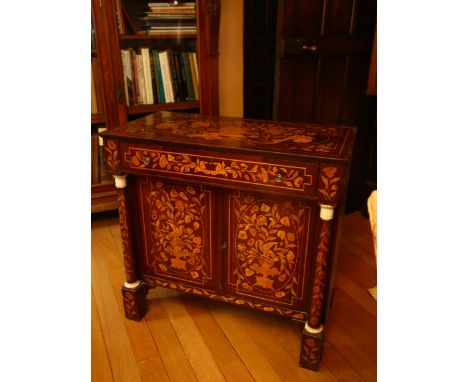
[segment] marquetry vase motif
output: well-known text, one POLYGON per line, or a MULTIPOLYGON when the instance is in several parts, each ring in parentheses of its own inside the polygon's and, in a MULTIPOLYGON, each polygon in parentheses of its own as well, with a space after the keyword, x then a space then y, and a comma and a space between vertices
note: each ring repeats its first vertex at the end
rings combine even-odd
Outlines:
POLYGON ((156 273, 174 274, 182 277, 199 281, 204 275, 205 264, 204 257, 205 238, 204 227, 204 215, 206 211, 205 194, 195 187, 189 186, 164 185, 157 181, 147 199, 149 207, 148 225, 152 244, 150 251, 149 265, 154 268, 156 273))
POLYGON ((237 265, 237 289, 248 292, 261 293, 280 298, 290 299, 297 296, 297 288, 298 282, 296 272, 299 256, 302 249, 301 244, 303 227, 300 223, 304 210, 299 208, 288 201, 257 199, 251 195, 247 195, 242 200, 236 199, 234 211, 237 222, 234 234, 234 248, 237 265))

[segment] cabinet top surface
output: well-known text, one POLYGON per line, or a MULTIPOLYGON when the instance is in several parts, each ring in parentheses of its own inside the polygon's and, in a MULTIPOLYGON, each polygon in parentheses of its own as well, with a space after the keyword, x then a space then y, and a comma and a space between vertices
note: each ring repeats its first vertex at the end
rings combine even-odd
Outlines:
POLYGON ((210 117, 198 114, 177 113, 161 111, 130 122, 123 126, 109 130, 101 134, 106 137, 119 140, 137 140, 147 143, 187 145, 213 149, 227 149, 246 152, 293 156, 294 157, 322 157, 331 159, 348 160, 351 156, 352 145, 355 137, 355 128, 346 126, 323 125, 259 120, 252 120, 230 117, 210 117))

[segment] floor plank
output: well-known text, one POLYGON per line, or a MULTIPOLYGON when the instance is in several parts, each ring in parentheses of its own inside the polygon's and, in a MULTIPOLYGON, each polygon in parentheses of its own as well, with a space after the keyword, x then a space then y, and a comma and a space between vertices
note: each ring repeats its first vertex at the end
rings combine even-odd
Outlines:
POLYGON ((313 372, 299 367, 299 355, 302 325, 283 318, 161 288, 151 289, 148 295, 149 311, 139 323, 124 318, 121 293, 124 275, 119 225, 117 215, 92 219, 92 353, 92 371, 93 381, 222 381, 320 381, 371 382, 377 380, 376 351, 377 303, 366 290, 377 283, 375 261, 369 222, 357 212, 344 216, 333 303, 330 310, 323 358, 318 372, 313 372))
POLYGON ((92 292, 91 301, 91 345, 92 349, 91 356, 91 382, 112 382, 113 378, 107 350, 101 325, 95 302, 94 294, 92 292))
POLYGON ((157 294, 168 315, 169 319, 189 361, 196 375, 200 381, 214 382, 225 381, 224 377, 205 342, 188 312, 183 304, 183 300, 179 299, 179 294, 171 290, 157 288, 157 294))
POLYGON ((119 382, 137 382, 141 381, 139 372, 123 321, 122 315, 114 295, 113 290, 107 271, 106 266, 99 257, 100 251, 100 242, 92 239, 91 274, 92 288, 95 298, 96 306, 100 321, 112 370, 114 381, 119 382))

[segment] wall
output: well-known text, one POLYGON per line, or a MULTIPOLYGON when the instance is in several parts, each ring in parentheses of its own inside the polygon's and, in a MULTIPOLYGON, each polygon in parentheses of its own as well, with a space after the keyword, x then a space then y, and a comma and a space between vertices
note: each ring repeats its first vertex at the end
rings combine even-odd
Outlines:
POLYGON ((221 18, 220 23, 219 46, 219 111, 220 115, 224 116, 243 117, 243 0, 221 0, 221 18))

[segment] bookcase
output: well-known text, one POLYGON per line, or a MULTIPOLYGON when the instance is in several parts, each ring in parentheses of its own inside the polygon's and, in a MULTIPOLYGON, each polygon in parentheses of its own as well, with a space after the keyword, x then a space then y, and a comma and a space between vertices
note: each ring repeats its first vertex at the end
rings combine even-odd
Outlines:
POLYGON ((92 213, 117 208, 116 192, 111 179, 99 164, 103 162, 97 132, 117 127, 129 121, 157 111, 199 112, 206 115, 217 115, 219 110, 218 99, 218 41, 220 14, 220 0, 201 0, 154 2, 150 0, 92 0, 92 64, 92 86, 95 90, 92 99, 92 126, 91 131, 92 151, 92 213))

